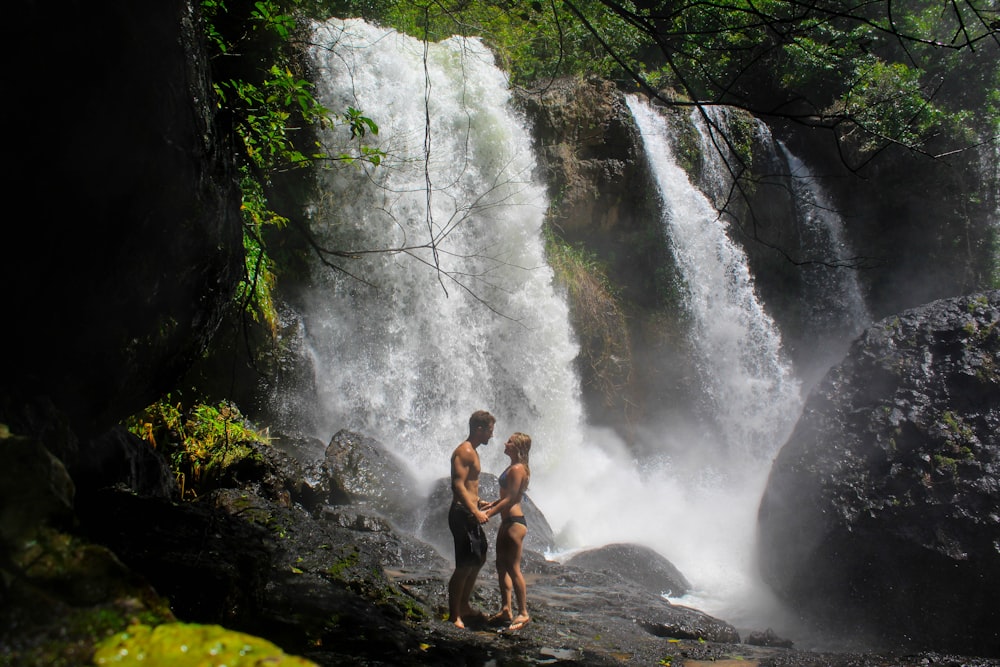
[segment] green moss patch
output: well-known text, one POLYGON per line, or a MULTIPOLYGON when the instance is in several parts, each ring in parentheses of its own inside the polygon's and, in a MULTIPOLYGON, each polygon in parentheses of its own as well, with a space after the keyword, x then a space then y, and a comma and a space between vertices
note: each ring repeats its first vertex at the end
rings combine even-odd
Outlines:
POLYGON ((177 623, 170 623, 153 628, 143 625, 136 625, 123 632, 114 635, 98 644, 93 660, 93 665, 141 665, 147 667, 174 665, 196 665, 208 667, 247 667, 265 664, 284 667, 301 666, 316 666, 313 662, 286 654, 272 643, 251 635, 228 630, 220 626, 177 623))

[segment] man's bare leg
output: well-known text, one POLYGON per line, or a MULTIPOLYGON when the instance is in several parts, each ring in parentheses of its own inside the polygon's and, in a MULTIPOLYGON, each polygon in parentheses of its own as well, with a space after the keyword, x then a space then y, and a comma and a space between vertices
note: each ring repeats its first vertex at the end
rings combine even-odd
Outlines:
POLYGON ((456 627, 465 629, 467 621, 482 619, 484 615, 471 607, 470 601, 478 576, 479 568, 466 568, 457 568, 449 582, 449 617, 456 627))
POLYGON ((464 621, 474 621, 483 620, 484 616, 482 612, 473 609, 470 602, 477 580, 480 567, 469 570, 468 578, 465 581, 462 592, 461 605, 461 615, 464 621))
POLYGON ((449 618, 454 625, 459 628, 464 628, 465 626, 462 618, 463 610, 468 608, 468 602, 467 597, 463 597, 468 589, 468 568, 456 568, 449 582, 448 588, 449 594, 449 618))

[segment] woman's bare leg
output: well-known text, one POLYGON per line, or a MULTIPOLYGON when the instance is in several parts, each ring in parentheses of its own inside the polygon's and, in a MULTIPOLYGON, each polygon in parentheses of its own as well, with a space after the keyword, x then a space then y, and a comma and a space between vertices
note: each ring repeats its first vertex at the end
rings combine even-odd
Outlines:
POLYGON ((528 529, 522 524, 512 524, 508 533, 511 544, 511 549, 508 572, 511 582, 519 613, 512 619, 509 629, 518 630, 530 621, 527 605, 526 583, 521 568, 521 563, 523 548, 523 542, 528 529))
POLYGON ((501 604, 501 609, 489 619, 493 621, 500 621, 508 623, 512 620, 512 596, 513 582, 509 572, 511 551, 513 546, 505 528, 502 524, 497 536, 496 547, 497 554, 496 566, 501 604))

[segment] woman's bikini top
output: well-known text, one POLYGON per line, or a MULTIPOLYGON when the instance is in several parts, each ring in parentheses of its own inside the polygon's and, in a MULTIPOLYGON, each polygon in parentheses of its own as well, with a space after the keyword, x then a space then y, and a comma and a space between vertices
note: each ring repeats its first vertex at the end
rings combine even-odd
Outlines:
POLYGON ((498 479, 498 483, 501 488, 506 488, 506 481, 507 475, 510 470, 512 466, 508 466, 501 474, 498 479))

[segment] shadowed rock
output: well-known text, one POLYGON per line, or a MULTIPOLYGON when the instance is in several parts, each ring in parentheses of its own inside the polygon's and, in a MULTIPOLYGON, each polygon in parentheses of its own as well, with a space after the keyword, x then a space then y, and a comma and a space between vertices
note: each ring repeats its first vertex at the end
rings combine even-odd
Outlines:
POLYGON ((668 560, 651 548, 635 544, 612 544, 574 554, 565 564, 587 569, 612 571, 654 593, 676 597, 682 596, 690 590, 690 584, 681 572, 668 560))
POLYGON ((759 510, 759 550, 762 573, 775 591, 815 621, 854 631, 870 628, 881 640, 1000 656, 1000 514, 1000 314, 1000 290, 934 302, 875 323, 855 342, 843 363, 832 369, 810 395, 796 429, 776 459, 759 510))

